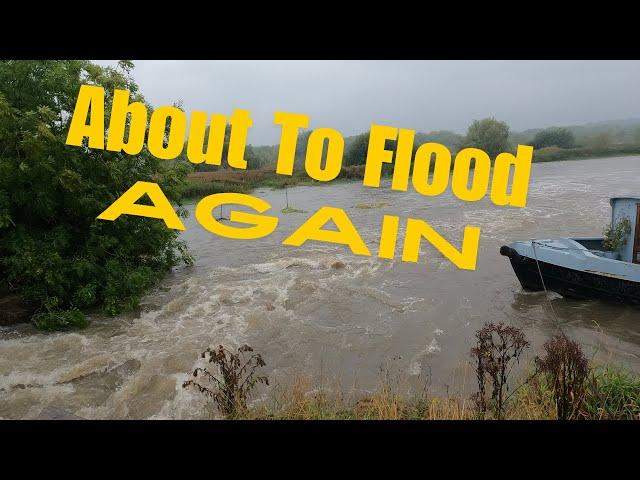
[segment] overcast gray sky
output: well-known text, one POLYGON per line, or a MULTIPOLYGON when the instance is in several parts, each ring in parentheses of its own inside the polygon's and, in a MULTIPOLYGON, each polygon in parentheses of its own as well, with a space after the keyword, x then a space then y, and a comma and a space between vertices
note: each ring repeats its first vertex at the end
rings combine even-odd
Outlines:
POLYGON ((420 131, 447 130, 463 133, 472 120, 493 116, 508 123, 516 131, 530 128, 568 125, 640 116, 640 61, 256 61, 249 61, 136 61, 134 75, 148 101, 156 107, 182 100, 187 113, 196 110, 228 114, 237 108, 250 109, 254 125, 249 134, 249 143, 257 145, 278 143, 280 127, 273 125, 273 112, 282 111, 309 114, 311 128, 332 127, 347 136, 368 130, 372 122, 420 131))

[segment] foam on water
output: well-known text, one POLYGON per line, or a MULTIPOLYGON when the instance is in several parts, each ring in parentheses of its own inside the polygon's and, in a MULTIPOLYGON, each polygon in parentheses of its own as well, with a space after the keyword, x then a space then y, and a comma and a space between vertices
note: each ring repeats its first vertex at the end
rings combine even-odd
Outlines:
MULTIPOLYGON (((546 296, 522 291, 507 261, 497 253, 503 242, 546 235, 594 235, 600 233, 610 214, 608 196, 634 194, 640 174, 639 158, 561 162, 534 166, 527 208, 496 208, 488 199, 476 203, 460 202, 449 193, 437 198, 389 191, 387 179, 379 191, 352 183, 289 189, 289 200, 309 213, 324 205, 387 204, 379 209, 345 208, 374 257, 353 256, 347 247, 311 242, 298 249, 280 244, 307 216, 283 215, 276 233, 260 241, 240 242, 217 238, 200 229, 193 218, 188 219, 185 237, 197 258, 196 267, 178 269, 142 301, 141 312, 110 318, 93 314, 89 328, 80 332, 43 334, 27 326, 0 329, 0 418, 36 418, 46 406, 59 407, 86 418, 205 418, 211 415, 200 395, 181 386, 201 360, 198 356, 205 348, 222 344, 234 348, 246 342, 262 353, 272 382, 287 382, 300 373, 317 377, 321 373, 362 390, 377 386, 379 366, 396 357, 403 371, 413 377, 431 373, 437 390, 461 363, 467 362, 474 331, 486 321, 503 321, 524 327, 536 347, 556 329, 547 315, 546 296), (480 250, 476 272, 461 271, 424 241, 417 264, 376 258, 383 214, 401 215, 397 254, 401 251, 406 216, 425 220, 454 245, 460 246, 464 225, 481 226, 480 250)), ((599 351, 640 370, 640 316, 636 309, 593 302, 578 302, 549 296, 568 331, 599 351)), ((280 191, 264 191, 260 195, 276 207, 282 199, 280 191)), ((266 389, 255 393, 264 398, 266 389)))

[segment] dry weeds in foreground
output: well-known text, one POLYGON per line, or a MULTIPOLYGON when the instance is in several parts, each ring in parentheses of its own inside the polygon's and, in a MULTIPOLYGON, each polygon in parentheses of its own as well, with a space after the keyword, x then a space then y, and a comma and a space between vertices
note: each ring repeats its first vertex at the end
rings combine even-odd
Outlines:
MULTIPOLYGON (((277 388, 277 393, 239 413, 236 418, 247 419, 320 420, 340 419, 367 420, 469 420, 478 418, 471 399, 463 397, 432 397, 426 394, 412 395, 401 395, 390 382, 382 382, 376 390, 368 395, 357 398, 347 395, 336 389, 327 389, 320 391, 314 388, 308 378, 298 376, 291 384, 277 388)), ((556 419, 555 406, 550 391, 543 385, 534 381, 521 389, 515 394, 505 415, 505 419, 556 419)))

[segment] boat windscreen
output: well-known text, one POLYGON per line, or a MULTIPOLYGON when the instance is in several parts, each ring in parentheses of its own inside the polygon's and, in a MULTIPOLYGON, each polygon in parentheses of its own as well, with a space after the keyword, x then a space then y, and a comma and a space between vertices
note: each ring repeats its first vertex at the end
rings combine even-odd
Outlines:
POLYGON ((598 250, 596 251, 604 250, 603 245, 603 238, 573 238, 571 239, 580 244, 589 250, 598 250))

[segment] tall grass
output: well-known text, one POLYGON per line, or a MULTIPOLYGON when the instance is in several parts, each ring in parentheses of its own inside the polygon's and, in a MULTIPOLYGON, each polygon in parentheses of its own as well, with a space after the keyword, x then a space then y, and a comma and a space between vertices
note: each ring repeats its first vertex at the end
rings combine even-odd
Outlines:
MULTIPOLYGON (((446 384, 446 395, 432 395, 430 390, 432 378, 429 370, 415 378, 392 359, 380 367, 377 388, 365 393, 344 389, 342 382, 325 378, 321 361, 319 382, 315 384, 307 376, 296 376, 271 386, 265 397, 252 403, 247 402, 247 393, 242 388, 246 383, 250 389, 257 383, 271 384, 266 376, 253 376, 255 370, 266 365, 260 354, 252 354, 248 362, 255 358, 255 363, 248 371, 239 358, 245 352, 254 352, 247 344, 232 355, 220 344, 212 361, 220 367, 218 374, 204 371, 212 382, 210 388, 204 388, 191 378, 184 386, 197 386, 212 405, 229 418, 252 419, 287 419, 306 420, 329 419, 404 420, 520 419, 524 420, 585 419, 640 419, 640 375, 609 365, 595 365, 585 358, 580 346, 566 337, 555 336, 545 342, 545 354, 534 358, 517 374, 505 376, 497 370, 501 378, 495 379, 491 362, 466 363, 455 369, 451 384, 446 384), (241 385, 241 409, 220 408, 220 399, 231 398, 227 391, 235 391, 234 385, 241 385), (468 368, 474 368, 478 381, 477 392, 473 395, 466 389, 468 368), (486 403, 478 402, 479 392, 486 396, 486 403), (497 409, 495 404, 500 394, 504 395, 497 409), (485 372, 491 377, 490 382, 478 372, 485 372), (248 381, 239 381, 248 373, 248 381), (487 382, 492 391, 484 388, 487 382)), ((496 358, 496 352, 502 355, 499 365, 512 370, 513 364, 519 357, 511 347, 516 340, 523 349, 528 343, 518 328, 501 324, 488 323, 476 332, 477 346, 471 350, 472 359, 480 355, 496 358), (487 341, 488 334, 498 337, 487 341)), ((191 375, 195 378, 202 368, 197 368, 191 375)), ((203 355, 215 351, 208 348, 203 355)))
MULTIPOLYGON (((323 420, 331 419, 354 420, 462 420, 493 419, 492 415, 480 416, 476 411, 473 401, 463 394, 441 396, 431 395, 427 392, 411 393, 401 393, 399 377, 385 376, 375 390, 365 395, 356 395, 345 391, 338 386, 318 388, 306 377, 297 377, 289 384, 279 385, 265 398, 250 405, 240 418, 245 419, 323 420)), ((582 410, 574 418, 594 420, 603 419, 619 419, 640 420, 640 378, 631 373, 612 367, 601 367, 593 374, 582 410)), ((503 418, 507 420, 557 420, 558 416, 552 389, 544 375, 532 375, 531 370, 522 374, 521 383, 522 387, 515 391, 506 408, 503 418)))
POLYGON ((588 386, 584 409, 584 417, 599 419, 615 419, 640 420, 640 378, 618 367, 605 366, 596 369, 588 386))
MULTIPOLYGON (((278 387, 276 395, 250 406, 243 414, 244 419, 314 420, 331 419, 372 420, 470 420, 480 418, 475 410, 472 400, 464 396, 432 396, 425 394, 401 395, 388 384, 382 384, 374 391, 360 398, 347 394, 340 390, 321 391, 310 387, 310 383, 305 378, 297 378, 292 384, 278 387)), ((555 405, 550 391, 543 382, 524 386, 515 396, 504 414, 504 419, 524 419, 528 420, 557 419, 555 405)), ((486 419, 493 418, 486 415, 486 419)))
POLYGON ((360 397, 347 393, 338 388, 312 388, 309 380, 304 377, 297 377, 291 384, 278 387, 271 397, 255 404, 244 412, 244 419, 321 420, 325 419, 362 420, 442 419, 468 419, 473 417, 468 400, 451 398, 430 398, 425 395, 416 395, 404 396, 399 393, 391 382, 382 382, 375 391, 360 397))

